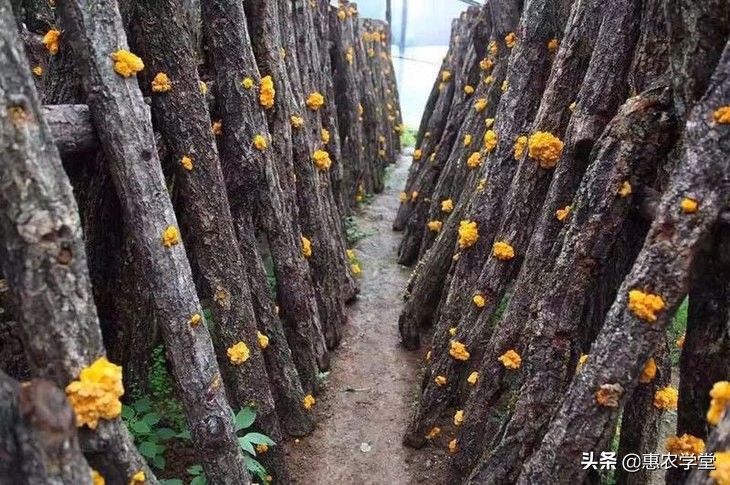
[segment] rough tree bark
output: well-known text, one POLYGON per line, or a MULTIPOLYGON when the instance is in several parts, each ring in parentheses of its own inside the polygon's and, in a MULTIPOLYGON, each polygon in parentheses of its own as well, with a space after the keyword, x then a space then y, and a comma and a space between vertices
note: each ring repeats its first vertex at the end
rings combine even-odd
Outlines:
POLYGON ((207 476, 212 482, 245 483, 249 481, 241 450, 233 432, 230 409, 224 389, 220 384, 220 375, 210 337, 205 326, 189 324, 193 315, 202 313, 183 245, 179 242, 176 219, 167 193, 148 115, 135 78, 126 79, 114 72, 112 54, 128 47, 117 3, 110 0, 95 3, 93 7, 82 1, 60 3, 60 13, 64 21, 88 99, 91 112, 105 151, 114 183, 121 200, 124 215, 137 246, 147 277, 139 282, 154 296, 154 316, 161 327, 166 349, 180 392, 190 430, 207 476))
MULTIPOLYGON (((77 377, 82 370, 104 354, 96 310, 92 302, 91 289, 79 219, 70 184, 64 173, 48 127, 44 121, 9 3, 3 0, 0 4, 0 135, 0 232, 2 239, 0 246, 0 261, 17 314, 25 351, 33 374, 49 380, 62 389, 77 377)), ((136 449, 123 423, 118 419, 101 422, 96 430, 82 430, 80 435, 83 448, 90 464, 113 483, 127 482, 138 470, 145 470, 151 484, 157 482, 136 449)))
POLYGON ((519 483, 535 483, 547 478, 580 481, 587 471, 580 469, 580 453, 605 449, 620 408, 635 387, 644 364, 664 336, 667 327, 686 292, 690 267, 702 238, 707 236, 730 196, 730 176, 725 155, 730 148, 730 132, 725 125, 715 123, 712 113, 730 97, 730 44, 726 46, 706 94, 694 109, 686 127, 686 160, 677 168, 665 193, 643 248, 621 288, 592 350, 592 356, 572 384, 539 449, 521 471, 519 483), (659 296, 664 304, 656 316, 656 321, 647 322, 634 315, 628 305, 628 292, 635 289, 659 296), (599 406, 595 392, 610 384, 617 406, 599 406), (700 203, 695 213, 686 213, 680 209, 680 202, 689 196, 700 203))
MULTIPOLYGON (((326 352, 315 308, 311 307, 311 300, 299 295, 311 295, 311 285, 307 279, 306 266, 301 248, 301 241, 282 193, 279 171, 268 152, 269 148, 258 150, 254 145, 254 138, 261 135, 267 144, 273 143, 257 90, 244 88, 242 81, 248 77, 258 85, 260 77, 250 42, 243 5, 236 2, 224 0, 203 3, 204 31, 215 68, 218 96, 226 102, 217 102, 219 117, 224 125, 221 146, 221 161, 242 253, 250 272, 261 267, 260 258, 256 251, 244 247, 244 240, 255 247, 254 218, 264 227, 273 257, 282 314, 286 323, 287 334, 305 393, 311 393, 317 389, 317 362, 326 359, 326 352)), ((272 78, 276 88, 283 81, 272 78)))
MULTIPOLYGON (((280 445, 283 439, 270 386, 277 378, 267 374, 262 350, 258 342, 256 320, 242 256, 239 250, 207 105, 201 92, 191 40, 186 34, 187 22, 182 2, 175 0, 137 2, 132 9, 137 21, 131 27, 132 48, 146 61, 146 70, 139 75, 145 91, 152 98, 152 119, 166 145, 174 179, 174 199, 183 236, 200 296, 212 311, 214 328, 212 338, 229 401, 235 411, 251 405, 257 410, 256 427, 280 445), (243 341, 251 353, 245 363, 232 363, 226 350, 243 341), (172 88, 168 91, 155 93, 149 87, 159 72, 167 75, 172 88), (186 166, 182 161, 187 156, 190 164, 186 166)), ((278 480, 288 482, 288 471, 284 463, 282 446, 276 446, 260 457, 268 472, 278 480)), ((299 413, 299 417, 309 421, 305 414, 299 413)))
POLYGON ((47 484, 70 485, 75 484, 92 485, 91 472, 81 452, 75 425, 75 414, 69 404, 65 393, 48 380, 35 379, 22 386, 0 371, 0 475, 5 483, 24 485, 47 484))

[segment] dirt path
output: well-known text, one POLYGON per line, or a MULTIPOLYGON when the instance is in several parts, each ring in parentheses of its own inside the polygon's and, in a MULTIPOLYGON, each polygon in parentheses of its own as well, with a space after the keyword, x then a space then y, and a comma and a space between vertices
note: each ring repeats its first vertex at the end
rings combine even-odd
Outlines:
POLYGON ((294 483, 312 485, 351 485, 390 484, 397 485, 422 482, 441 483, 433 478, 445 458, 443 450, 432 448, 416 451, 403 447, 401 441, 414 396, 421 352, 406 352, 398 344, 397 320, 402 304, 401 296, 411 270, 396 264, 396 253, 400 235, 392 232, 391 224, 399 203, 399 195, 407 174, 408 162, 402 157, 399 163, 389 169, 384 193, 376 196, 356 217, 360 230, 369 235, 356 245, 355 250, 362 265, 361 292, 358 301, 349 308, 350 323, 342 343, 333 355, 331 372, 327 379, 325 390, 318 398, 315 414, 317 427, 311 436, 287 445, 294 483))

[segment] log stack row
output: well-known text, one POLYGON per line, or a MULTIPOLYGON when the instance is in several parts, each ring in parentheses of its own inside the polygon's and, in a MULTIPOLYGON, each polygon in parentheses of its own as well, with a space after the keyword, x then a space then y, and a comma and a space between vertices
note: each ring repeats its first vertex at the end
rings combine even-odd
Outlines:
MULTIPOLYGON (((730 190, 727 151, 730 140, 730 49, 728 45, 730 2, 622 0, 609 3, 591 0, 492 0, 480 9, 469 8, 453 25, 450 47, 424 113, 409 174, 393 228, 404 233, 399 252, 399 263, 416 266, 405 292, 405 306, 399 321, 402 344, 411 350, 426 346, 425 370, 418 402, 404 437, 405 444, 419 448, 430 442, 448 447, 453 455, 453 483, 578 483, 599 472, 581 466, 582 453, 608 451, 615 437, 620 455, 666 452, 659 438, 662 413, 678 406, 677 437, 687 434, 706 443, 708 451, 725 451, 730 444, 720 426, 716 436, 707 420, 711 388, 730 379, 727 340, 730 321, 727 249, 727 213, 730 190), (670 349, 677 346, 669 332, 676 310, 689 294, 689 315, 679 366, 679 395, 672 385, 670 349)), ((650 471, 615 471, 618 483, 648 483, 650 471)), ((690 471, 673 469, 668 473, 676 481, 688 479, 690 471)), ((691 483, 704 483, 708 472, 696 470, 691 483)))
MULTIPOLYGON (((303 436, 312 431, 311 409, 320 386, 319 373, 329 366, 329 352, 339 344, 346 322, 345 305, 357 297, 359 266, 348 251, 344 219, 371 193, 382 191, 385 167, 394 162, 400 149, 401 117, 386 23, 359 18, 356 3, 342 2, 335 7, 326 0, 251 2, 224 0, 185 3, 181 0, 20 2, 0 1, 0 265, 7 282, 27 368, 12 377, 40 379, 25 389, 3 374, 3 450, 0 467, 16 483, 92 483, 89 466, 109 483, 130 483, 143 474, 147 483, 157 483, 153 473, 134 446, 116 408, 119 386, 110 384, 111 408, 101 410, 72 394, 94 376, 123 373, 125 388, 144 390, 153 348, 162 340, 195 447, 209 483, 251 483, 231 421, 231 410, 253 405, 257 413, 255 427, 280 445, 285 436, 303 436), (78 439, 68 407, 57 388, 65 389, 77 414, 78 439), (63 447, 48 449, 49 426, 63 447), (48 395, 48 410, 37 407, 48 395)), ((274 446, 259 458, 275 483, 290 483, 283 447, 274 446)))

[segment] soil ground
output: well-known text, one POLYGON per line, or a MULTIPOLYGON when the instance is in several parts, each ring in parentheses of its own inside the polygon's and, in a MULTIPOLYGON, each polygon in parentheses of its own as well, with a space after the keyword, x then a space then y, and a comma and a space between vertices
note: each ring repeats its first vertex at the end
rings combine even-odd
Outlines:
POLYGON ((314 410, 317 429, 309 436, 286 444, 294 483, 312 485, 346 485, 442 483, 446 466, 446 451, 433 445, 417 451, 404 447, 401 441, 416 396, 419 369, 423 356, 421 352, 409 352, 399 346, 397 322, 402 305, 402 294, 411 270, 395 263, 400 234, 391 231, 392 220, 399 206, 399 193, 404 184, 408 169, 408 159, 401 157, 397 164, 389 168, 384 192, 372 198, 355 217, 359 229, 368 235, 357 243, 354 249, 362 267, 361 292, 357 301, 349 309, 349 322, 343 341, 332 357, 332 367, 323 392, 318 397, 314 410))

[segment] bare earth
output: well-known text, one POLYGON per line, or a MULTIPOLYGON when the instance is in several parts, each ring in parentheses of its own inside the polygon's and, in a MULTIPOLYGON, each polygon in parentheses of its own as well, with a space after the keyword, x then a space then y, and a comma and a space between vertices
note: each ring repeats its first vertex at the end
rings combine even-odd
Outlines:
POLYGON ((402 294, 411 270, 396 264, 396 253, 400 235, 391 231, 392 220, 399 205, 399 194, 407 174, 408 162, 403 156, 397 164, 389 169, 384 193, 377 195, 357 216, 358 227, 369 236, 360 241, 354 249, 362 265, 361 292, 358 301, 349 308, 350 321, 341 346, 334 352, 331 371, 314 410, 317 427, 313 434, 296 442, 286 443, 293 483, 312 485, 347 485, 440 483, 446 459, 444 450, 430 446, 418 451, 403 447, 401 441, 417 388, 418 374, 422 352, 407 352, 399 346, 397 322, 402 305, 402 294))

